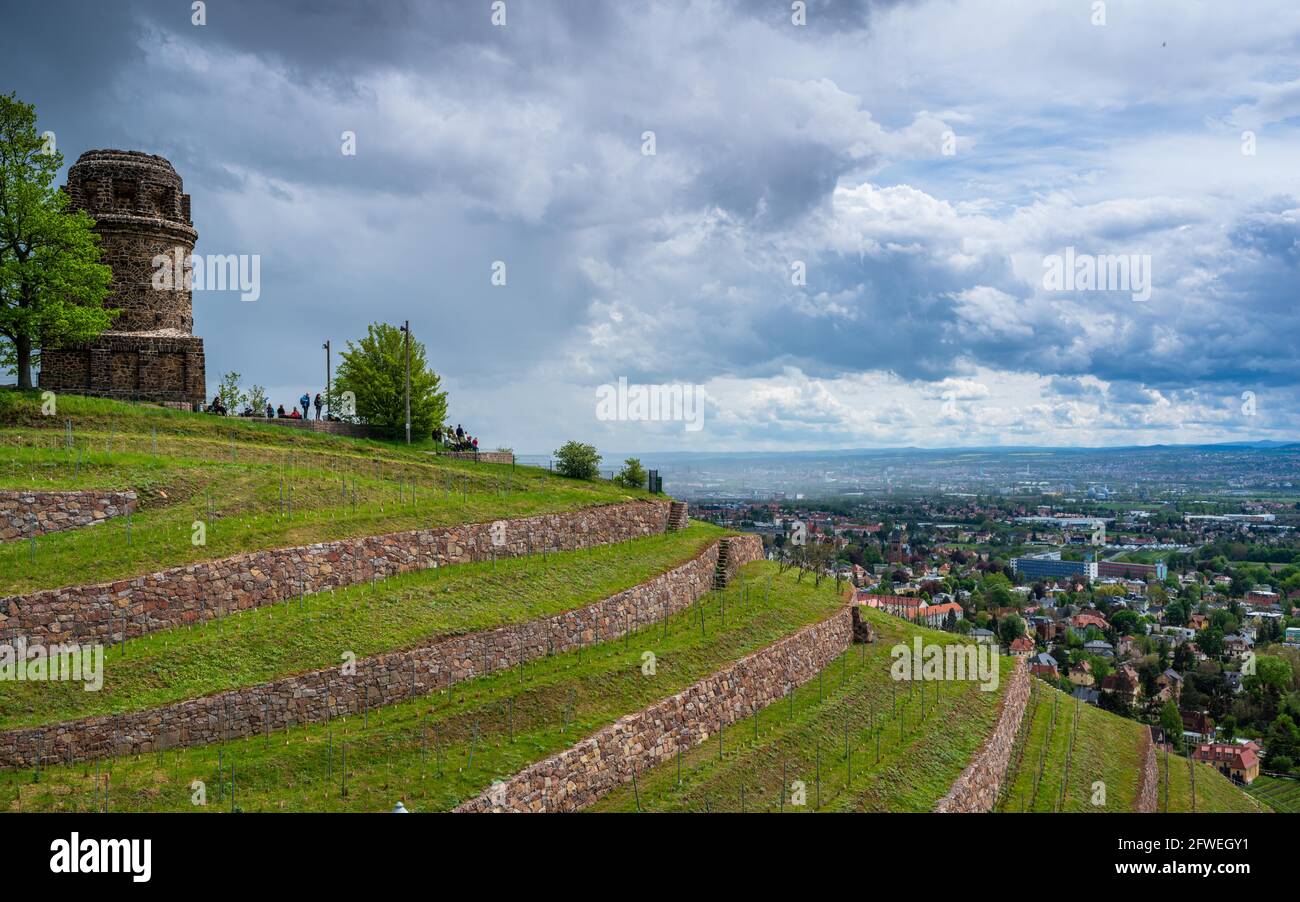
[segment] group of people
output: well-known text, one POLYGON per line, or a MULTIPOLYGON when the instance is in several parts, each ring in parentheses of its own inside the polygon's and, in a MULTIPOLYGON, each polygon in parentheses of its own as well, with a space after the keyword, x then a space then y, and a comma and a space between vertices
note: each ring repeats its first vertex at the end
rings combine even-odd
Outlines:
MULTIPOLYGON (((302 408, 300 414, 297 407, 291 406, 287 413, 283 403, 274 408, 267 400, 264 415, 267 419, 308 419, 314 399, 304 391, 298 401, 298 406, 302 408)), ((229 415, 228 409, 218 394, 206 409, 206 412, 223 416, 229 415)), ((320 420, 325 402, 321 393, 316 393, 314 398, 315 419, 320 420)), ((246 404, 244 410, 237 415, 241 417, 254 417, 263 415, 262 411, 254 411, 251 405, 246 404)))
POLYGON ((477 452, 479 448, 478 439, 466 433, 459 423, 454 430, 447 428, 445 438, 441 428, 435 428, 433 435, 434 441, 444 443, 453 451, 477 452))

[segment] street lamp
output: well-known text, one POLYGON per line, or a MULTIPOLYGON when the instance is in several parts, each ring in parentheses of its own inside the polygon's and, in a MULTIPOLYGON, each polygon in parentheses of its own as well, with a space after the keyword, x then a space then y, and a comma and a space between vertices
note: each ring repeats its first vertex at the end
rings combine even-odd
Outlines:
POLYGON ((405 430, 406 444, 410 445, 411 439, 410 391, 410 325, 408 319, 400 329, 404 333, 405 355, 405 386, 404 390, 405 406, 405 430))
POLYGON ((330 340, 326 340, 322 346, 326 353, 327 372, 326 393, 326 416, 328 420, 331 413, 331 408, 330 406, 332 391, 331 358, 330 356, 331 348, 330 340))

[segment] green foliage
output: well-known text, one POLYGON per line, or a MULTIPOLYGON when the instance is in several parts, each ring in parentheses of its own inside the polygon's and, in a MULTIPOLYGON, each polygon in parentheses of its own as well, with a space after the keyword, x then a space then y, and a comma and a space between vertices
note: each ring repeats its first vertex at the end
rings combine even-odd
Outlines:
POLYGON ((638 458, 629 458, 624 461, 624 468, 615 476, 615 481, 629 488, 645 488, 647 483, 647 474, 638 458))
POLYGON ((1176 749, 1182 749, 1182 737, 1183 727, 1181 718, 1176 703, 1171 699, 1167 699, 1164 704, 1160 713, 1159 723, 1167 741, 1176 749))
POLYGON ((1285 714, 1280 714, 1269 728, 1265 744, 1267 751, 1267 761, 1272 769, 1278 769, 1271 766, 1276 756, 1294 760, 1300 752, 1300 730, 1292 718, 1285 714))
POLYGON ((1290 757, 1283 755, 1270 755, 1268 761, 1269 770, 1281 773, 1288 773, 1294 769, 1294 762, 1290 757))
POLYGON ((254 384, 250 386, 247 397, 248 403, 256 416, 262 416, 265 412, 266 407, 268 403, 268 398, 265 387, 258 384, 254 384))
MULTIPOLYGON (((240 388, 239 384, 241 377, 240 373, 232 371, 223 375, 218 390, 216 394, 231 414, 237 414, 242 403, 246 401, 248 397, 240 388)), ((261 407, 265 408, 265 402, 261 407)))
POLYGON ((1246 677, 1245 684, 1248 689, 1260 689, 1264 691, 1272 690, 1278 693, 1286 692, 1290 688, 1292 677, 1292 672, 1290 662, 1281 657, 1269 655, 1257 655, 1255 660, 1256 666, 1256 673, 1246 677))
POLYGON ((556 463, 556 472, 564 476, 577 479, 591 480, 597 477, 601 458, 594 446, 571 440, 555 451, 556 463))
POLYGON ((1136 630, 1141 618, 1136 612, 1129 610, 1121 610, 1111 617, 1111 624, 1119 635, 1132 635, 1136 630))
POLYGON ((31 388, 31 365, 38 361, 39 348, 87 340, 107 329, 115 312, 102 307, 112 279, 111 267, 101 264, 98 236, 92 231, 94 220, 84 211, 68 212, 68 198, 54 183, 63 160, 59 152, 46 153, 42 137, 37 133, 35 109, 12 95, 0 95, 0 365, 17 373, 19 388, 31 388))
MULTIPOLYGON (((405 422, 404 390, 406 369, 405 336, 400 328, 384 323, 372 323, 368 327, 367 335, 356 342, 349 340, 335 375, 335 403, 331 404, 331 411, 338 411, 337 396, 351 391, 355 397, 355 416, 363 422, 390 429, 395 437, 404 434, 405 422)), ((411 429, 413 439, 429 437, 434 429, 444 426, 447 404, 446 393, 439 391, 440 377, 428 368, 424 345, 412 336, 410 340, 410 395, 411 429)))
POLYGON ((1014 640, 1021 637, 1025 634, 1025 622, 1017 615, 1012 614, 1001 618, 998 625, 999 635, 1002 642, 1009 645, 1014 640))

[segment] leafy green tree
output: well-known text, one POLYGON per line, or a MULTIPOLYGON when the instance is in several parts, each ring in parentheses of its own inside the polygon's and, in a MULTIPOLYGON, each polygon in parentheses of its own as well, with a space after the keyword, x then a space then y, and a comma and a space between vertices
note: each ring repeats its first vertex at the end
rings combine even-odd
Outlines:
POLYGON ((1257 655, 1255 659, 1256 673, 1246 677, 1244 683, 1248 689, 1259 689, 1266 692, 1284 693, 1290 689, 1292 674, 1290 662, 1281 657, 1269 655, 1257 655))
POLYGON ((1011 614, 1000 619, 998 626, 999 636, 1002 642, 1008 645, 1016 639, 1022 637, 1025 633, 1025 623, 1018 615, 1011 614))
MULTIPOLYGON (((367 335, 356 342, 349 340, 335 375, 335 400, 346 391, 355 395, 355 416, 364 422, 390 429, 396 437, 403 435, 405 427, 404 389, 406 368, 405 337, 401 329, 387 323, 373 323, 368 326, 367 335)), ((410 340, 410 408, 412 437, 425 438, 444 425, 447 405, 446 392, 439 391, 440 377, 428 367, 424 345, 412 336, 410 340)), ((340 409, 332 403, 331 410, 340 409)))
POLYGON ((589 480, 597 477, 601 458, 594 446, 571 440, 555 451, 556 463, 556 471, 562 475, 572 478, 589 480))
POLYGON ((1285 714, 1280 714, 1273 722, 1268 731, 1265 746, 1267 750, 1267 759, 1271 766, 1276 757, 1285 757, 1294 760, 1300 750, 1300 730, 1291 717, 1285 714))
POLYGON ((1212 657, 1222 656, 1225 646, 1223 634, 1219 631, 1208 627, 1196 637, 1195 642, 1198 648, 1206 655, 1212 657))
POLYGON ((241 405, 248 397, 240 388, 239 384, 241 377, 240 373, 232 371, 224 374, 218 388, 217 395, 230 413, 237 414, 241 405))
POLYGON ((99 237, 91 230, 95 220, 84 211, 68 211, 68 197, 54 183, 63 161, 60 152, 46 153, 45 141, 37 132, 35 108, 11 95, 0 95, 0 365, 16 372, 19 389, 32 388, 31 364, 39 362, 39 348, 88 340, 107 329, 117 311, 102 307, 113 276, 110 267, 100 263, 99 237))
POLYGON ((629 458, 624 461, 624 466, 614 480, 629 488, 645 488, 647 483, 647 474, 638 458, 629 458))
POLYGON ((262 416, 265 412, 268 401, 265 387, 257 384, 254 384, 250 386, 247 398, 248 403, 256 416, 262 416))
POLYGON ((1136 612, 1129 610, 1122 610, 1111 616, 1111 624, 1118 635, 1130 635, 1135 632, 1140 621, 1140 617, 1136 612))
POLYGON ((1165 606, 1164 613, 1165 620, 1168 624, 1176 626, 1185 626, 1189 616, 1187 608, 1183 601, 1176 599, 1171 601, 1165 606))
POLYGON ((1182 739, 1183 725, 1177 706, 1172 699, 1167 699, 1162 707, 1159 720, 1161 728, 1165 735, 1165 739, 1176 749, 1182 749, 1182 739))

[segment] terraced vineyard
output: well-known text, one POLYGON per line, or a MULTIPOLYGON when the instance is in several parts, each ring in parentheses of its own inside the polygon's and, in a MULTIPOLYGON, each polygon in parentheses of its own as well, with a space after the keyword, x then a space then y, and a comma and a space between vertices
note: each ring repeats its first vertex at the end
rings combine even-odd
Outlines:
POLYGON ((250 551, 423 528, 577 510, 582 507, 647 497, 647 493, 606 482, 562 479, 542 469, 439 458, 417 447, 308 433, 296 429, 89 398, 60 396, 57 416, 40 416, 38 396, 0 394, 0 488, 33 490, 132 489, 141 497, 136 514, 91 528, 46 534, 35 541, 0 543, 0 595, 102 581, 250 551), (191 541, 194 521, 206 523, 206 545, 191 541), (67 421, 73 424, 68 448, 67 421))
POLYGON ((1300 813, 1300 780, 1281 778, 1262 774, 1245 790, 1254 798, 1269 809, 1284 813, 1300 813))
MULTIPOLYGON (((628 781, 615 763, 569 801, 599 811, 931 811, 988 742, 1004 750, 1012 734, 995 730, 1015 664, 1002 657, 997 691, 983 691, 978 681, 893 680, 891 648, 915 640, 947 646, 969 640, 859 608, 876 633, 873 643, 845 646, 853 628, 837 585, 753 560, 760 544, 702 524, 685 525, 683 506, 625 504, 647 494, 605 482, 561 479, 545 470, 439 459, 424 450, 93 399, 61 397, 58 417, 41 417, 35 395, 0 394, 0 489, 134 489, 141 506, 131 517, 0 545, 0 595, 122 579, 119 585, 12 600, 5 618, 62 637, 65 623, 82 616, 88 637, 108 638, 101 691, 85 692, 81 680, 0 683, 0 747, 10 768, 0 771, 0 811, 376 811, 402 801, 415 812, 448 810, 532 780, 531 774, 577 757, 588 742, 648 723, 683 690, 697 691, 682 753, 628 781), (477 555, 440 549, 438 558, 393 541, 359 543, 345 580, 338 547, 302 549, 308 543, 462 524, 449 545, 478 529, 477 555), (506 557, 487 547, 485 525, 501 518, 580 511, 554 519, 553 547, 592 547, 540 554, 531 533, 506 557), (284 549, 242 564, 237 589, 223 580, 231 561, 128 583, 125 578, 250 551, 284 549), (337 679, 349 657, 370 669, 355 683, 337 679), (185 582, 216 569, 194 602, 185 582), (207 523, 207 544, 190 541, 194 520, 207 523), (643 619, 645 597, 670 617, 643 619), (417 663, 433 678, 417 686, 417 663)), ((1136 805, 1143 727, 1074 702, 1035 680, 997 808, 1006 811, 1132 810, 1136 805), (1106 783, 1107 800, 1093 805, 1096 781, 1106 783)), ((1262 806, 1210 769, 1171 758, 1170 774, 1161 760, 1160 802, 1170 810, 1256 810, 1262 806)), ((1279 808, 1291 804, 1288 787, 1262 781, 1253 791, 1279 808)))
POLYGON ((338 665, 344 651, 360 658, 430 640, 524 622, 585 606, 641 583, 697 556, 726 532, 710 525, 694 524, 684 530, 580 551, 451 566, 404 574, 367 585, 314 594, 271 607, 235 613, 195 628, 166 630, 109 647, 105 658, 102 691, 86 692, 78 682, 8 683, 0 692, 0 729, 51 723, 98 714, 117 714, 267 681, 295 673, 338 665))
POLYGON ((1257 813, 1268 809, 1207 763, 1195 762, 1176 754, 1167 754, 1157 750, 1156 757, 1159 776, 1157 788, 1157 811, 1178 813, 1207 812, 1257 813))
MULTIPOLYGON (((584 651, 555 655, 529 664, 524 668, 453 686, 445 692, 334 721, 216 745, 123 757, 103 762, 44 766, 37 777, 32 770, 0 772, 0 806, 9 811, 100 810, 106 786, 111 811, 223 811, 233 804, 243 811, 385 811, 401 798, 411 810, 445 810, 532 762, 571 745, 575 740, 825 616, 843 604, 831 584, 798 583, 792 573, 778 575, 774 564, 747 565, 729 587, 665 621, 584 651), (191 783, 204 781, 208 805, 193 805, 191 783), (648 650, 656 656, 654 674, 646 675, 643 656, 648 650)), ((932 713, 926 722, 935 729, 941 721, 932 713)), ((906 710, 918 712, 917 699, 906 710)))
MULTIPOLYGON (((801 686, 786 698, 725 729, 673 762, 644 773, 635 783, 610 793, 591 811, 779 812, 852 811, 928 811, 945 794, 992 728, 1001 691, 981 691, 978 682, 900 682, 890 678, 891 647, 919 636, 927 643, 947 644, 962 641, 950 634, 918 628, 901 620, 866 609, 866 616, 879 631, 875 643, 854 646, 823 670, 819 678, 801 686)), ((1004 691, 1011 672, 1012 660, 1002 657, 998 688, 1004 691)))
MULTIPOLYGON (((997 809, 1006 812, 1120 812, 1137 810, 1146 726, 1085 704, 1035 679, 1031 696, 1012 756, 1011 769, 997 809)), ((1212 811, 1255 810, 1249 798, 1209 767, 1199 766, 1196 772, 1199 810, 1212 811)), ((1172 755, 1169 760, 1175 764, 1168 811, 1191 811, 1187 759, 1172 755)), ((1163 754, 1156 755, 1161 768, 1157 799, 1158 810, 1164 810, 1163 754)))

